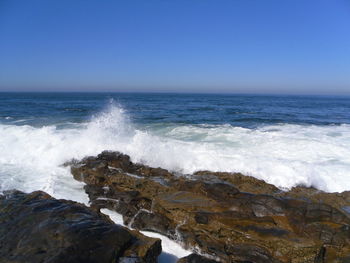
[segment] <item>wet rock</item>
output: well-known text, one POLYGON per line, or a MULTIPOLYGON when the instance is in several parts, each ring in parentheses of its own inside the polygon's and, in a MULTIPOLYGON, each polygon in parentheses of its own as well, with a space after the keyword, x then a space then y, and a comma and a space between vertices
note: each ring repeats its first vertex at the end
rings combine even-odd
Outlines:
POLYGON ((155 262, 161 251, 160 240, 146 237, 134 231, 130 231, 126 228, 115 224, 106 216, 83 205, 75 202, 55 199, 43 192, 39 191, 28 194, 17 191, 12 191, 0 196, 0 262, 15 263, 25 262, 29 263, 33 262, 58 263, 64 262, 69 263, 113 263, 119 260, 134 260, 131 262, 155 262))
POLYGON ((171 229, 171 220, 170 220, 166 217, 160 214, 156 214, 146 210, 140 210, 135 216, 130 224, 131 227, 136 229, 140 229, 148 231, 152 231, 160 233, 164 235, 169 235, 168 231, 171 229))
POLYGON ((242 192, 247 192, 257 194, 273 194, 281 192, 275 185, 269 184, 262 180, 255 178, 251 176, 247 176, 240 173, 213 172, 207 171, 199 171, 193 174, 199 176, 203 178, 216 178, 226 182, 230 182, 231 184, 235 186, 242 192))
POLYGON ((278 195, 282 197, 286 197, 308 201, 311 201, 317 203, 322 203, 327 204, 338 209, 346 211, 344 208, 350 204, 350 191, 346 191, 341 193, 327 193, 312 187, 296 186, 298 187, 293 187, 290 191, 286 192, 280 192, 278 195))
MULTIPOLYGON (((189 175, 173 174, 166 170, 132 163, 128 156, 115 152, 104 152, 96 157, 89 157, 71 166, 73 177, 86 183, 85 189, 91 201, 92 207, 112 209, 122 214, 125 223, 137 229, 157 232, 179 241, 187 248, 197 248, 203 253, 224 262, 287 262, 297 263, 332 262, 344 262, 350 255, 350 216, 346 209, 350 204, 348 193, 324 193, 311 188, 305 189, 305 196, 301 187, 293 189, 289 192, 284 192, 272 185, 255 178, 235 173, 215 173, 204 171, 189 175)), ((197 256, 192 256, 195 261, 197 256)))
POLYGON ((219 261, 212 260, 207 258, 203 256, 201 256, 197 254, 190 254, 189 256, 185 257, 182 258, 177 261, 177 263, 216 263, 219 261))
POLYGON ((124 262, 129 263, 133 262, 138 263, 142 263, 157 262, 157 259, 161 252, 162 251, 161 246, 161 240, 159 239, 150 238, 146 237, 137 231, 130 231, 133 236, 133 241, 131 245, 127 248, 118 260, 118 262, 122 263, 124 262))

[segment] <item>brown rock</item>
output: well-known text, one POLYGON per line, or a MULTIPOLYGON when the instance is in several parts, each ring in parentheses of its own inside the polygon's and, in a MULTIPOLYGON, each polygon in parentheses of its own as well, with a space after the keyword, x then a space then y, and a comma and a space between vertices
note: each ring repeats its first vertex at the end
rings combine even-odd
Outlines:
POLYGON ((154 231, 179 241, 189 248, 196 247, 202 252, 216 258, 223 262, 290 262, 294 263, 345 262, 350 254, 350 216, 342 207, 350 206, 347 192, 334 194, 319 192, 313 189, 306 189, 304 196, 301 188, 293 189, 289 192, 284 192, 272 185, 251 177, 233 173, 214 173, 206 171, 198 172, 192 175, 176 175, 160 168, 153 168, 139 164, 133 164, 128 156, 118 153, 104 152, 97 157, 89 157, 72 166, 72 173, 75 178, 87 184, 85 188, 94 207, 99 208, 104 207, 112 209, 122 214, 125 222, 137 229, 154 231))

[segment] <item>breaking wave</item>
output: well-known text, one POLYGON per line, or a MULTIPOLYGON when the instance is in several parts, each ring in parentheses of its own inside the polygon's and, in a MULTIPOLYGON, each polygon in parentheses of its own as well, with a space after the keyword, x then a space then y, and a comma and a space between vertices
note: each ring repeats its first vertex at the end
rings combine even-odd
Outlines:
POLYGON ((253 129, 236 127, 229 125, 196 125, 168 124, 143 127, 134 125, 122 107, 112 103, 106 110, 91 118, 90 122, 77 124, 64 129, 53 126, 38 127, 0 124, 0 191, 14 188, 25 191, 43 190, 58 198, 65 198, 83 202, 88 202, 80 183, 74 181, 67 167, 62 167, 63 163, 74 158, 79 159, 89 155, 95 155, 104 150, 116 150, 130 155, 133 161, 185 173, 191 173, 198 170, 241 172, 264 180, 282 188, 289 188, 296 185, 313 186, 328 192, 350 190, 350 125, 331 126, 293 125, 289 124, 264 126, 253 129))

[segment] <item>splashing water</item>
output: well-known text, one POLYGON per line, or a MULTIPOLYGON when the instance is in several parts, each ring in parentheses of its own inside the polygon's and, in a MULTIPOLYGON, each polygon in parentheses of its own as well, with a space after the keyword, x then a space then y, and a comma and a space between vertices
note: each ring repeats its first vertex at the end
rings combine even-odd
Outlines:
MULTIPOLYGON (((184 100, 192 103, 178 105, 184 98, 180 96, 173 106, 169 98, 162 96, 151 97, 151 104, 158 98, 158 102, 151 106, 147 105, 147 96, 141 96, 142 106, 139 111, 149 112, 139 116, 148 116, 148 122, 133 122, 126 111, 112 100, 104 110, 85 121, 84 114, 95 106, 94 96, 78 95, 71 100, 71 94, 52 99, 50 94, 34 95, 29 99, 24 95, 19 95, 19 100, 28 99, 29 107, 25 106, 12 107, 11 103, 16 95, 11 94, 8 98, 9 102, 0 104, 0 142, 0 192, 10 189, 16 189, 28 192, 39 190, 45 191, 57 198, 69 199, 88 204, 88 199, 83 189, 83 184, 74 180, 68 168, 61 165, 74 158, 79 159, 89 155, 96 155, 104 150, 115 150, 129 155, 133 161, 184 173, 191 173, 198 170, 227 171, 240 172, 263 179, 282 188, 288 188, 300 184, 311 186, 327 191, 341 191, 350 189, 350 126, 347 121, 347 101, 339 101, 337 125, 329 124, 335 119, 329 118, 323 123, 326 116, 315 106, 309 116, 302 111, 295 115, 313 123, 292 124, 286 123, 280 124, 270 120, 271 109, 269 98, 257 99, 257 107, 261 110, 261 104, 267 103, 267 111, 255 111, 258 121, 252 117, 242 121, 241 116, 247 116, 256 110, 251 108, 253 104, 240 104, 242 99, 233 97, 223 104, 224 97, 204 97, 205 104, 197 97, 189 97, 184 100), (242 109, 230 111, 224 117, 234 116, 239 123, 269 122, 270 124, 237 127, 227 124, 225 119, 217 124, 213 121, 206 122, 203 118, 198 125, 193 119, 193 113, 196 120, 215 110, 215 114, 228 107, 235 99, 237 105, 244 105, 242 109), (164 118, 175 108, 184 114, 173 120, 191 120, 186 124, 175 121, 161 123, 150 121, 164 118), (57 104, 56 108, 50 108, 44 103, 53 102, 57 104), (318 113, 322 113, 321 117, 315 117, 314 110, 318 113), (199 108, 192 111, 193 105, 199 108), (161 112, 153 110, 159 107, 161 112), (182 105, 185 109, 178 108, 182 105), (55 118, 50 116, 55 113, 55 118)), ((160 257, 158 262, 176 262, 177 258, 188 255, 190 251, 185 250, 171 240, 154 233, 144 232, 148 236, 158 237, 162 239, 164 251, 160 257)), ((277 106, 278 110, 286 111, 291 117, 296 113, 293 107, 277 106)), ((120 216, 115 213, 103 211, 118 223, 122 224, 120 216)), ((310 100, 306 100, 305 105, 310 105, 310 100)), ((133 94, 131 101, 137 101, 133 94)), ((318 100, 321 106, 326 102, 318 100)), ((243 101, 252 99, 247 97, 243 101)))
POLYGON ((341 191, 350 189, 350 126, 346 124, 337 126, 290 125, 292 124, 272 125, 252 129, 222 125, 171 125, 160 127, 136 128, 122 107, 111 103, 106 110, 92 117, 89 122, 77 124, 68 128, 59 129, 55 126, 34 127, 27 125, 0 124, 0 190, 15 189, 26 191, 43 190, 59 198, 67 198, 87 202, 86 197, 82 189, 82 184, 74 181, 67 168, 61 165, 73 158, 80 159, 88 155, 95 155, 104 150, 116 150, 130 155, 134 162, 143 162, 151 166, 162 167, 178 172, 191 173, 198 170, 229 171, 241 172, 263 179, 280 187, 287 188, 300 184, 316 187, 328 191, 341 191))

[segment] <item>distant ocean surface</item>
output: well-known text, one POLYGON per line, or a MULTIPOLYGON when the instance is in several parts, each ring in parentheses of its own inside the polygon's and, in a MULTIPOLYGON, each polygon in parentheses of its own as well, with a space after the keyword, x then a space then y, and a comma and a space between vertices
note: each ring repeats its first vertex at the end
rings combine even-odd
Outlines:
POLYGON ((239 172, 259 178, 285 189, 298 185, 313 186, 326 191, 339 191, 350 190, 350 97, 223 95, 169 94, 86 93, 0 93, 0 191, 14 188, 26 191, 43 190, 59 198, 65 198, 87 202, 81 183, 75 182, 69 172, 62 164, 74 158, 79 159, 89 155, 95 155, 104 150, 116 150, 130 155, 133 161, 164 168, 183 173, 190 173, 200 170, 239 172))

